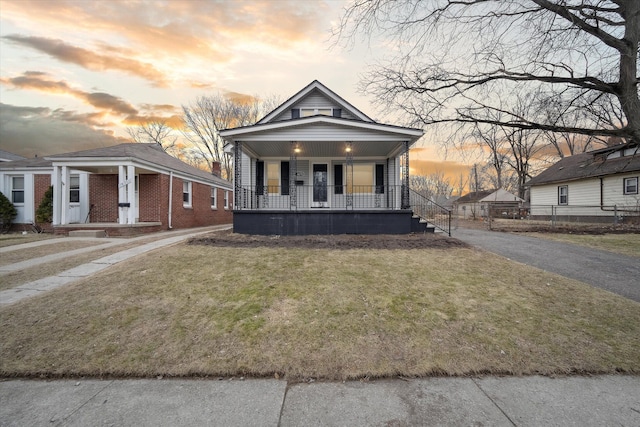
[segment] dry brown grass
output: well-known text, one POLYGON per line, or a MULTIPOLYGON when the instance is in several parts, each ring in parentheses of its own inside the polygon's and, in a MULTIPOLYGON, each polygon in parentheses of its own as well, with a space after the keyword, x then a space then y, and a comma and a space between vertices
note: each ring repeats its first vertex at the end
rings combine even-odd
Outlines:
POLYGON ((45 256, 73 250, 95 246, 102 243, 99 241, 69 241, 61 240, 53 244, 49 244, 30 248, 18 249, 3 253, 0 259, 0 266, 3 266, 28 260, 40 258, 45 256))
POLYGON ((104 375, 127 376, 248 375, 265 376, 277 373, 293 379, 310 378, 340 379, 368 377, 442 375, 495 374, 640 373, 640 304, 589 286, 472 249, 376 250, 328 250, 262 247, 245 249, 179 245, 150 253, 64 288, 0 309, 0 375, 104 375))
POLYGON ((28 233, 24 235, 20 233, 10 233, 6 234, 0 234, 0 247, 6 247, 21 244, 44 240, 61 238, 61 236, 45 233, 35 234, 37 233, 28 233))
POLYGON ((558 241, 571 243, 597 249, 634 257, 640 257, 640 234, 611 234, 597 235, 579 234, 557 233, 531 233, 527 235, 535 237, 558 241))

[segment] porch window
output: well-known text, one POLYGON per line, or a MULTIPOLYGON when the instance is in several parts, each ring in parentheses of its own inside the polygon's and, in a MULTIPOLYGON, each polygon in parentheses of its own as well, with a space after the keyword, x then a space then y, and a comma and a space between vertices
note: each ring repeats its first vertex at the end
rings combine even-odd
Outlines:
POLYGON ((69 195, 69 202, 72 203, 79 203, 80 201, 80 181, 79 176, 70 176, 69 195))
MULTIPOLYGON (((279 162, 271 161, 265 163, 266 169, 267 190, 269 194, 289 195, 289 162, 285 161, 279 162)), ((258 195, 262 195, 261 186, 261 172, 264 166, 261 165, 262 162, 258 162, 256 170, 257 170, 257 178, 256 180, 258 188, 258 195)))
POLYGON ((567 205, 568 203, 568 185, 558 186, 558 205, 567 205))
POLYGON ((624 178, 624 193, 625 195, 629 195, 638 194, 638 177, 632 177, 628 178, 624 178))
POLYGON ((347 193, 372 193, 374 185, 374 164, 353 164, 353 174, 350 174, 347 170, 347 193))
POLYGON ((269 194, 278 194, 280 189, 279 190, 280 182, 280 162, 266 162, 267 189, 269 194))
POLYGON ((211 208, 213 209, 217 209, 217 189, 216 187, 212 187, 211 190, 211 208))
POLYGON ((183 206, 188 207, 192 206, 192 183, 189 181, 183 181, 183 206))
POLYGON ((25 190, 24 177, 22 176, 15 176, 11 178, 11 182, 12 188, 11 187, 12 203, 15 204, 24 204, 24 188, 25 190))

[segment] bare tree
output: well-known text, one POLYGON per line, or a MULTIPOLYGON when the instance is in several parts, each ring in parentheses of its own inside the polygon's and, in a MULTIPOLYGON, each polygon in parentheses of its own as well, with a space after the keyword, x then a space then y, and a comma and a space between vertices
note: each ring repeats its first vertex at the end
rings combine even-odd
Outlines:
POLYGON ((164 151, 168 151, 176 147, 177 137, 173 128, 168 125, 167 122, 161 119, 157 119, 144 123, 142 123, 137 126, 127 128, 127 132, 135 143, 157 143, 164 151))
POLYGON ((428 198, 434 199, 438 197, 450 197, 452 194, 454 189, 450 182, 449 178, 445 177, 444 172, 438 171, 427 175, 410 175, 410 187, 419 192, 424 196, 428 198))
POLYGON ((392 37, 395 54, 365 75, 362 90, 371 94, 384 106, 393 105, 415 122, 427 125, 459 123, 496 125, 525 131, 537 130, 640 140, 640 99, 638 93, 638 50, 640 39, 640 0, 358 0, 348 7, 334 33, 338 40, 353 40, 361 31, 373 38, 380 33, 392 37), (529 86, 549 99, 562 97, 564 115, 589 109, 595 99, 608 98, 623 115, 618 125, 609 125, 594 119, 574 124, 550 120, 541 114, 523 115, 501 102, 507 97, 494 97, 496 93, 510 94, 517 88, 521 92, 529 86), (500 119, 492 118, 486 111, 500 113, 500 119))
POLYGON ((224 178, 231 180, 232 174, 232 159, 224 153, 223 140, 219 135, 219 131, 226 129, 242 126, 252 125, 277 105, 278 99, 273 96, 262 99, 258 97, 240 96, 236 94, 218 93, 217 94, 199 97, 191 104, 182 106, 184 117, 185 129, 183 133, 186 139, 199 151, 201 158, 206 159, 212 171, 212 162, 220 162, 224 178))

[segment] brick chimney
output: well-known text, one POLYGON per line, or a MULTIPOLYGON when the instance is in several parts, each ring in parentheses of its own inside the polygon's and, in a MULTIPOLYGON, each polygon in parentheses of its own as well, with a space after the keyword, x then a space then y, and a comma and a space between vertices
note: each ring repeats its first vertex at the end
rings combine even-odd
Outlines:
POLYGON ((212 173, 214 176, 221 177, 221 163, 217 161, 213 161, 212 164, 212 173))

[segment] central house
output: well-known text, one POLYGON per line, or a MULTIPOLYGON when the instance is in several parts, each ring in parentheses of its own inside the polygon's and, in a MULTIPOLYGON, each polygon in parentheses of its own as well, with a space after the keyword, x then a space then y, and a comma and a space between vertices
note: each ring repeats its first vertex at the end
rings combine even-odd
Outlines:
POLYGON ((338 95, 316 80, 290 98, 254 125, 224 130, 219 132, 226 142, 225 151, 234 157, 234 232, 244 234, 289 235, 322 234, 401 234, 415 231, 409 184, 409 149, 423 134, 423 130, 377 123, 338 95))

